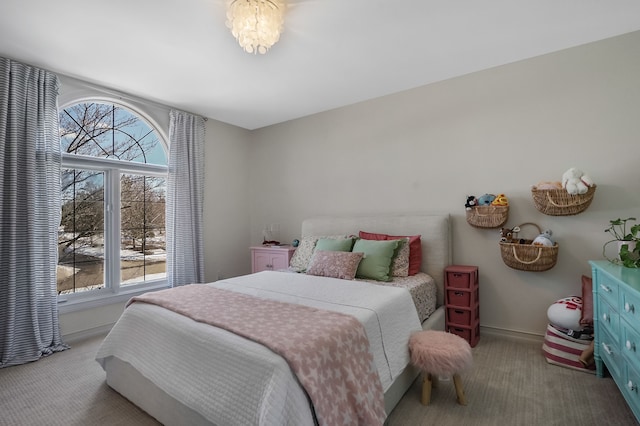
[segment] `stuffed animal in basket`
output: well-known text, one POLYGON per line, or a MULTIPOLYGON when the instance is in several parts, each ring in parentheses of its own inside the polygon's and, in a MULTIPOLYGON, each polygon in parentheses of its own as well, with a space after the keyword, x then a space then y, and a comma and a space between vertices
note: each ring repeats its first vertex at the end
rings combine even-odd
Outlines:
POLYGON ((543 190, 562 189, 562 182, 558 181, 541 181, 534 185, 534 189, 541 190, 543 190))
POLYGON ((472 196, 467 196, 465 204, 465 208, 466 210, 470 210, 478 204, 475 196, 471 195, 472 196))
POLYGON ((537 236, 532 242, 533 245, 551 247, 555 245, 554 241, 552 237, 552 231, 548 229, 547 229, 537 236))
POLYGON ((590 177, 585 174, 582 170, 572 167, 565 172, 562 176, 562 187, 567 190, 568 193, 573 195, 578 194, 583 194, 587 192, 589 188, 594 184, 590 177))
POLYGON ((485 194, 480 197, 477 200, 479 206, 490 206, 493 201, 495 200, 496 196, 492 194, 485 194))
POLYGON ((513 243, 517 243, 517 234, 520 230, 521 229, 517 226, 513 228, 501 228, 500 233, 500 242, 513 243))
POLYGON ((505 194, 500 194, 496 196, 496 197, 491 203, 492 206, 508 206, 509 204, 507 197, 506 198, 505 194))

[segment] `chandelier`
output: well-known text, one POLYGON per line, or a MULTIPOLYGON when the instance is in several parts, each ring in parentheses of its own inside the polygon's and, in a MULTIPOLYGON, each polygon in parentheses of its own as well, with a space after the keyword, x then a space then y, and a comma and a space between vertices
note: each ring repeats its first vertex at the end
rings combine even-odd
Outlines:
POLYGON ((242 48, 249 53, 259 53, 263 54, 279 40, 280 33, 283 27, 283 18, 285 5, 283 0, 227 0, 227 19, 226 24, 242 48))

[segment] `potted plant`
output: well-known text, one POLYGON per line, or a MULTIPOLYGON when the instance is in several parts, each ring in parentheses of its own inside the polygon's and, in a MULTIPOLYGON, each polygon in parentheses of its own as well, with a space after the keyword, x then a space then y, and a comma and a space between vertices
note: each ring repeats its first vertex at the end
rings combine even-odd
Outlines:
POLYGON ((608 259, 610 261, 631 268, 640 268, 640 244, 637 243, 640 241, 640 224, 631 225, 626 222, 636 221, 636 218, 630 217, 631 218, 610 220, 610 226, 604 231, 611 234, 614 238, 603 245, 603 255, 605 255, 605 249, 608 244, 616 241, 618 245, 618 254, 619 258, 614 260, 608 259))

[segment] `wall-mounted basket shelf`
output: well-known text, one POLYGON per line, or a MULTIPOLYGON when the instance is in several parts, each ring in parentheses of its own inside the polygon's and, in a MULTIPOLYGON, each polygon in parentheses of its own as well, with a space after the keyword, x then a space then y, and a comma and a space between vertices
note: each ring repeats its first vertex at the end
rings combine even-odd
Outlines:
POLYGON ((586 210, 592 202, 596 189, 596 185, 592 185, 585 194, 577 194, 573 195, 568 193, 565 189, 540 189, 532 188, 531 191, 534 203, 537 209, 544 214, 554 216, 565 216, 578 214, 586 210))
POLYGON ((467 222, 472 226, 479 228, 499 228, 507 222, 508 218, 509 206, 473 206, 470 210, 466 210, 466 214, 467 222))
MULTIPOLYGON (((502 259, 505 264, 513 269, 536 272, 545 271, 554 267, 557 261, 559 247, 557 243, 552 246, 541 246, 532 244, 533 240, 523 240, 521 244, 518 238, 515 242, 499 242, 502 259)), ((538 229, 538 235, 542 232, 540 227, 534 223, 526 223, 518 226, 521 228, 526 225, 532 225, 538 229)))

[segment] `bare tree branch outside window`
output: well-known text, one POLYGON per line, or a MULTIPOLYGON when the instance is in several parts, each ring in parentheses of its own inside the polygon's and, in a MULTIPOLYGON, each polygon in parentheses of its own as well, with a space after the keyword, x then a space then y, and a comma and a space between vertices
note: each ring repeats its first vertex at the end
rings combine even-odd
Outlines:
MULTIPOLYGON (((104 287, 105 189, 104 173, 96 170, 76 168, 62 169, 61 189, 62 193, 62 215, 59 238, 58 292, 73 292, 88 288, 104 287)), ((125 109, 112 104, 89 102, 73 105, 60 112, 61 150, 66 153, 99 158, 107 158, 140 163, 166 164, 166 157, 157 135, 147 124, 136 115, 125 109)), ((121 218, 121 285, 143 281, 147 275, 165 272, 165 204, 166 182, 164 178, 132 173, 123 173, 120 178, 121 218)))

